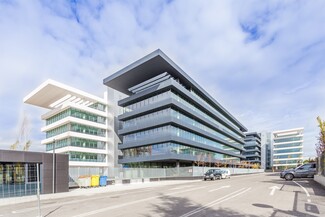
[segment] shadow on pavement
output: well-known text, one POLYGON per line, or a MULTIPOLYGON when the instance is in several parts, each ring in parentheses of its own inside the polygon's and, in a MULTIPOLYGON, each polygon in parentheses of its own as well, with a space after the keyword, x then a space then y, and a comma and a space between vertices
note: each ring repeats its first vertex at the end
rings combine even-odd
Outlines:
POLYGON ((279 177, 280 172, 269 172, 265 173, 265 176, 272 176, 279 177))
POLYGON ((271 217, 280 216, 295 216, 300 217, 304 216, 315 217, 319 215, 320 213, 317 207, 313 204, 309 203, 305 203, 304 210, 306 212, 302 212, 297 209, 298 205, 298 197, 301 193, 297 191, 295 191, 295 195, 294 202, 292 209, 293 210, 283 210, 279 209, 267 204, 262 204, 256 203, 251 205, 261 208, 269 209, 273 209, 273 213, 270 215, 271 217), (316 216, 314 215, 311 214, 316 214, 316 216))
POLYGON ((308 192, 312 195, 321 196, 325 196, 325 190, 321 185, 310 178, 295 179, 292 181, 287 181, 280 178, 279 179, 275 179, 268 181, 262 181, 260 182, 276 184, 281 184, 283 185, 281 189, 281 191, 284 186, 295 186, 299 187, 296 183, 292 182, 295 181, 299 183, 299 184, 308 189, 310 189, 313 191, 308 190, 308 192))
POLYGON ((200 216, 209 217, 235 217, 233 216, 259 217, 254 215, 246 215, 242 213, 239 213, 233 210, 229 209, 220 208, 214 207, 209 207, 205 208, 200 204, 195 204, 191 201, 185 198, 180 197, 166 196, 161 197, 162 204, 158 205, 154 204, 151 204, 152 208, 152 213, 144 216, 149 217, 153 216, 168 217, 172 217, 185 215, 187 217, 202 217, 200 216))

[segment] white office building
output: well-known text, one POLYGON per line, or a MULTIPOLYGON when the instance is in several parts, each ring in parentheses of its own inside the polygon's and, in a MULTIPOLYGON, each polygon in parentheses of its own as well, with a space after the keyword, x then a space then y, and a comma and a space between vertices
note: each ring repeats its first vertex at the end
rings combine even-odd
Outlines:
POLYGON ((267 132, 263 131, 265 132, 261 132, 261 168, 264 169, 272 169, 272 134, 271 132, 267 132))
POLYGON ((75 178, 80 175, 87 174, 92 174, 107 175, 109 168, 117 167, 117 146, 118 138, 114 132, 114 105, 110 103, 106 92, 103 98, 98 97, 55 81, 48 79, 23 99, 25 103, 37 106, 49 110, 41 117, 45 124, 41 130, 47 136, 40 142, 46 146, 46 152, 53 152, 53 146, 55 146, 55 153, 65 153, 69 155, 69 166, 70 182, 76 181, 75 178))
POLYGON ((279 131, 275 131, 272 133, 273 137, 273 169, 279 169, 292 168, 297 166, 303 162, 303 136, 304 128, 298 128, 294 129, 284 130, 279 131))

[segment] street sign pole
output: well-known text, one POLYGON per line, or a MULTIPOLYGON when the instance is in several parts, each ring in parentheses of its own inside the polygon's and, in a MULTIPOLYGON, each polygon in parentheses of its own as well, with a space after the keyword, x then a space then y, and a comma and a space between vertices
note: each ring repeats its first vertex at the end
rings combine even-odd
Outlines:
POLYGON ((37 190, 38 206, 38 217, 42 217, 41 214, 40 199, 40 178, 39 167, 39 163, 37 163, 37 169, 36 167, 37 171, 37 190))

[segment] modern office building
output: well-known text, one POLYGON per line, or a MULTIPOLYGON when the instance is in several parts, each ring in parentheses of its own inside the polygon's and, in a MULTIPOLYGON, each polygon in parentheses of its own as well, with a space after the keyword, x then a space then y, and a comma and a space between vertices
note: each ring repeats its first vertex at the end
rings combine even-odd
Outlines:
POLYGON ((272 133, 270 132, 262 132, 261 135, 261 168, 264 169, 272 169, 272 133))
POLYGON ((261 138, 259 133, 255 132, 248 132, 250 133, 245 133, 246 136, 244 140, 245 142, 244 146, 245 150, 244 155, 246 157, 246 161, 250 162, 251 163, 255 163, 261 165, 261 138))
POLYGON ((304 128, 297 128, 295 129, 283 130, 279 131, 275 131, 271 134, 273 134, 273 165, 274 169, 283 169, 291 167, 295 167, 303 162, 303 136, 304 128))
POLYGON ((119 100, 118 105, 122 107, 124 113, 118 116, 121 125, 118 133, 123 142, 118 146, 124 155, 118 161, 125 167, 168 167, 191 166, 198 162, 213 162, 217 160, 231 162, 238 162, 246 157, 243 156, 244 132, 248 130, 232 115, 159 49, 146 56, 104 79, 104 84, 108 86, 108 92, 116 90, 127 95, 125 99, 119 100))
POLYGON ((9 150, 0 150, 0 198, 16 197, 18 196, 35 195, 37 192, 37 180, 40 180, 39 188, 41 194, 51 193, 55 192, 56 193, 69 191, 68 155, 62 154, 55 154, 54 167, 53 166, 53 154, 36 152, 17 151, 9 150), (37 163, 39 166, 39 173, 37 173, 37 163), (55 181, 53 183, 53 175, 55 181), (56 172, 53 174, 53 170, 56 172))
POLYGON ((23 102, 50 110, 41 117, 46 125, 40 130, 46 134, 46 138, 40 142, 46 146, 46 152, 53 152, 53 147, 55 147, 55 153, 65 153, 69 155, 69 170, 70 176, 72 183, 79 175, 88 174, 94 174, 107 175, 109 168, 117 167, 117 154, 115 147, 116 136, 114 133, 114 118, 112 110, 114 104, 110 104, 106 93, 103 98, 98 97, 55 81, 51 80, 47 80, 25 97, 23 102))

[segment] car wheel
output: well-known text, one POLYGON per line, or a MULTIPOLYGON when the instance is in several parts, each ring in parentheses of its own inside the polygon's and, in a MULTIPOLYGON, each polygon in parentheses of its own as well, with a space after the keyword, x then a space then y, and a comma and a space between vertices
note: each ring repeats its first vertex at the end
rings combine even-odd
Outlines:
POLYGON ((204 182, 205 181, 208 179, 204 178, 204 182))
POLYGON ((293 180, 294 177, 293 174, 289 173, 284 176, 285 180, 293 180))

